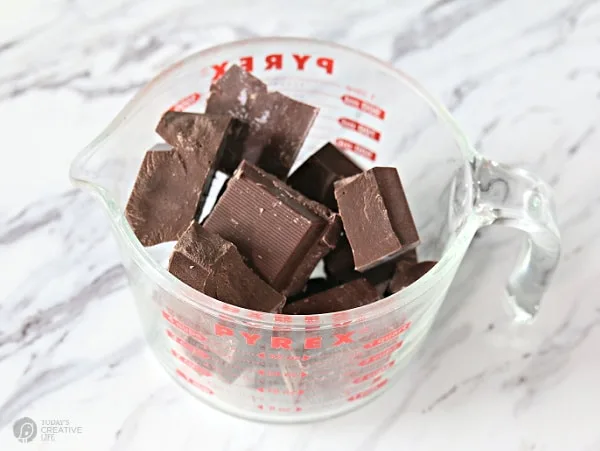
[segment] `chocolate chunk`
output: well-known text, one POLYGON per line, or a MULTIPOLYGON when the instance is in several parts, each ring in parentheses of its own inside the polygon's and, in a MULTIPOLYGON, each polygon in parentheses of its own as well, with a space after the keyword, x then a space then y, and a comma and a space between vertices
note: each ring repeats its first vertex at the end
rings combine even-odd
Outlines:
MULTIPOLYGON (((351 247, 346 237, 343 233, 338 240, 338 244, 334 250, 325 256, 324 260, 325 264, 325 271, 329 279, 338 283, 345 283, 360 278, 366 278, 377 290, 379 294, 383 296, 388 287, 389 282, 395 272, 396 262, 387 262, 361 273, 354 269, 354 262, 351 247)), ((412 250, 401 256, 401 260, 406 258, 413 259, 416 263, 416 251, 412 250)))
POLYGON ((415 248, 419 243, 419 237, 396 168, 377 167, 363 173, 335 182, 335 194, 346 235, 351 246, 356 270, 363 272, 377 265, 396 259, 402 254, 415 248))
POLYGON ((319 314, 342 311, 351 309, 372 303, 379 299, 379 295, 374 287, 365 279, 357 279, 347 283, 313 295, 297 301, 286 304, 283 310, 283 314, 300 315, 308 315, 319 314))
POLYGON ((334 182, 347 177, 361 173, 362 169, 358 166, 341 151, 331 143, 327 143, 300 166, 289 178, 288 183, 295 189, 311 199, 322 203, 334 211, 338 211, 337 202, 334 195, 334 182))
POLYGON ((231 175, 240 161, 243 148, 243 143, 248 133, 248 125, 226 114, 205 114, 167 111, 162 117, 156 129, 157 133, 169 144, 173 146, 179 151, 191 152, 198 155, 208 154, 208 163, 216 162, 215 168, 231 175))
POLYGON ((125 215, 135 234, 144 246, 152 246, 163 242, 176 240, 181 233, 186 229, 202 202, 205 191, 209 185, 209 178, 211 171, 210 165, 196 164, 188 164, 186 157, 169 146, 164 144, 159 144, 147 151, 139 171, 132 191, 125 210, 125 215))
POLYGON ((290 188, 278 179, 244 160, 227 184, 226 190, 204 223, 206 229, 221 236, 235 244, 259 275, 278 291, 287 296, 301 291, 319 260, 334 248, 341 229, 341 222, 339 216, 320 204, 310 200, 290 188))
POLYGON ((199 224, 192 222, 176 244, 169 265, 169 271, 188 285, 205 294, 227 303, 244 308, 267 312, 280 312, 286 298, 274 290, 251 270, 247 267, 235 246, 217 235, 206 230, 199 224))
POLYGON ((207 100, 206 113, 215 114, 227 114, 245 122, 250 122, 251 118, 250 114, 250 108, 255 99, 259 96, 267 93, 267 87, 265 83, 250 74, 237 65, 232 65, 210 88, 210 95, 207 100))
POLYGON ((339 283, 355 279, 357 277, 348 277, 353 273, 357 273, 354 269, 354 262, 352 252, 349 241, 343 232, 342 232, 339 238, 335 249, 324 257, 324 264, 327 277, 339 283))
POLYGON ((392 294, 397 292, 408 286, 420 278, 430 270, 438 262, 432 261, 426 261, 418 263, 407 260, 402 260, 396 264, 396 270, 394 275, 388 286, 388 292, 392 294))
POLYGON ((318 113, 318 108, 294 100, 278 92, 267 92, 267 86, 256 78, 242 70, 239 66, 234 65, 212 86, 206 109, 206 113, 228 114, 249 124, 249 133, 243 144, 243 150, 241 158, 254 164, 282 179, 286 178, 289 171, 295 160, 318 113))
POLYGON ((326 278, 314 278, 308 280, 305 286, 302 291, 289 298, 288 298, 287 302, 292 302, 312 295, 331 288, 335 285, 331 280, 327 280, 326 278))

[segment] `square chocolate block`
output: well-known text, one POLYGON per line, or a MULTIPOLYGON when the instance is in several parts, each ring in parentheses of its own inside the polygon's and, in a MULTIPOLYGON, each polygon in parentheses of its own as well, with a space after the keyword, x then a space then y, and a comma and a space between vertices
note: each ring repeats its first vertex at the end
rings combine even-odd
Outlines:
POLYGON ((308 199, 286 185, 278 179, 244 160, 227 184, 227 188, 204 223, 206 229, 221 236, 235 244, 259 275, 278 291, 287 296, 292 295, 302 290, 319 260, 334 248, 341 229, 340 217, 324 206, 308 199))
POLYGON ((351 246, 356 271, 363 272, 380 264, 397 259, 403 254, 415 248, 419 243, 419 238, 399 176, 395 168, 377 167, 360 174, 335 182, 335 193, 345 233, 351 246))

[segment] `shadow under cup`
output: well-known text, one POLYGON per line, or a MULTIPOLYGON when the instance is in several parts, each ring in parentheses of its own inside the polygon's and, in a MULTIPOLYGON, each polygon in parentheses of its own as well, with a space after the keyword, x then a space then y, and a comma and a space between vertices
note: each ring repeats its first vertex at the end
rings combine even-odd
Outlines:
POLYGON ((475 175, 480 161, 448 114, 410 78, 378 60, 346 48, 310 40, 276 38, 238 42, 200 52, 166 70, 141 91, 99 137, 75 159, 70 174, 77 184, 92 189, 106 208, 112 222, 148 342, 169 374, 192 394, 223 411, 246 418, 274 422, 303 422, 334 416, 366 403, 387 388, 418 348, 429 328, 476 229, 494 222, 494 217, 474 213, 479 195, 475 175), (420 259, 441 261, 424 277, 401 292, 371 305, 335 314, 293 317, 254 312, 223 304, 188 287, 166 272, 163 249, 143 249, 122 214, 145 151, 159 140, 153 129, 166 109, 203 112, 211 82, 231 64, 238 64, 266 82, 270 88, 320 108, 320 112, 293 169, 329 140, 343 150, 362 167, 392 166, 398 169, 422 242, 418 250, 420 259))

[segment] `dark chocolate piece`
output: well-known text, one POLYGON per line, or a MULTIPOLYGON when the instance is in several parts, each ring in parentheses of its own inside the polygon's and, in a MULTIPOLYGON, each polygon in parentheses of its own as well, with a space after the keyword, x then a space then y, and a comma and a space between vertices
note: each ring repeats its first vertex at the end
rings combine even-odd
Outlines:
POLYGON ((290 188, 278 179, 244 160, 227 184, 226 190, 204 223, 206 229, 213 232, 234 243, 260 276, 278 291, 287 296, 301 291, 319 260, 334 248, 341 229, 341 222, 339 216, 320 204, 310 200, 290 188))
MULTIPOLYGON (((371 284, 375 286, 381 296, 386 292, 390 280, 395 272, 396 266, 396 262, 388 262, 377 266, 362 273, 355 270, 352 252, 349 242, 343 233, 342 233, 334 250, 325 256, 324 260, 325 264, 325 271, 329 279, 338 283, 345 283, 360 278, 366 278, 371 284)), ((400 257, 402 260, 407 259, 416 262, 416 251, 412 250, 404 254, 400 257)))
POLYGON ((350 244, 343 231, 339 236, 336 248, 324 257, 324 266, 327 277, 339 283, 343 283, 354 279, 357 277, 348 277, 353 273, 357 273, 354 269, 354 261, 350 244))
POLYGON ((305 286, 302 291, 293 296, 288 298, 287 302, 292 302, 312 295, 326 290, 332 288, 335 284, 330 280, 325 279, 327 278, 314 278, 308 280, 305 286))
POLYGON ((419 237, 396 168, 377 167, 363 173, 335 182, 335 193, 346 236, 351 246, 356 270, 363 272, 375 266, 396 259, 404 253, 414 249, 419 243, 419 237))
POLYGON ((228 114, 249 124, 249 133, 243 144, 242 159, 249 161, 281 179, 285 179, 299 152, 318 113, 318 108, 294 100, 278 92, 267 92, 266 85, 234 64, 217 82, 211 86, 211 92, 206 109, 206 113, 228 114))
POLYGON ((195 164, 189 164, 182 154, 174 150, 171 146, 164 144, 159 144, 147 151, 138 173, 136 180, 125 210, 125 215, 135 234, 144 246, 152 246, 163 242, 176 240, 181 233, 188 227, 205 195, 205 191, 210 184, 211 165, 195 164))
POLYGON ((288 181, 289 185, 309 198, 322 203, 334 211, 338 211, 337 202, 334 195, 334 182, 347 177, 361 173, 362 169, 358 166, 340 150, 331 143, 327 143, 300 166, 290 177, 288 181))
POLYGON ((267 93, 267 85, 260 80, 244 70, 239 65, 232 65, 210 88, 210 95, 207 100, 206 113, 215 114, 227 114, 240 120, 246 122, 250 122, 251 117, 249 113, 251 105, 258 96, 263 95, 267 93))
POLYGON ((216 234, 207 231, 199 224, 192 222, 176 244, 169 265, 169 271, 185 283, 207 295, 235 306, 259 311, 279 313, 285 301, 285 297, 272 288, 246 266, 236 247, 216 234))
POLYGON ((425 261, 418 263, 412 262, 408 260, 402 260, 396 264, 396 270, 394 275, 388 286, 388 292, 391 294, 395 293, 410 285, 427 273, 438 262, 432 261, 425 261))
POLYGON ((376 289, 365 279, 357 279, 347 283, 313 295, 297 301, 286 304, 283 310, 283 314, 298 315, 308 315, 319 314, 342 311, 351 309, 372 303, 379 299, 379 295, 376 289))
POLYGON ((157 133, 169 144, 175 147, 179 151, 189 152, 199 155, 208 152, 210 156, 209 160, 218 156, 215 168, 229 174, 233 172, 241 160, 241 156, 243 148, 243 143, 248 133, 248 125, 226 114, 205 114, 167 111, 162 117, 156 129, 157 133))

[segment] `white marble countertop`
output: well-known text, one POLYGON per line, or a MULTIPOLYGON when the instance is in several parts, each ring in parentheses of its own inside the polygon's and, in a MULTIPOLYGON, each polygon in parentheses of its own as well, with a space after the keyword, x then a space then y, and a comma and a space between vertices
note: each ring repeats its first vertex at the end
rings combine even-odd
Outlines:
POLYGON ((0 124, 3 162, 0 166, 0 449, 104 450, 197 449, 241 451, 396 450, 600 451, 600 298, 597 284, 600 277, 600 182, 600 0, 453 0, 288 2, 244 1, 200 2, 132 0, 25 0, 0 4, 0 124), (563 244, 563 259, 534 326, 512 326, 502 307, 503 287, 517 250, 517 235, 498 229, 486 231, 473 243, 425 350, 400 383, 367 407, 335 420, 304 426, 266 426, 231 418, 191 399, 162 372, 143 341, 132 300, 106 218, 90 197, 71 188, 67 175, 70 159, 99 132, 141 85, 163 68, 191 52, 217 43, 259 35, 293 35, 319 37, 362 49, 401 67, 442 98, 484 155, 533 169, 555 187, 563 244), (16 419, 25 416, 38 419, 67 419, 82 432, 59 438, 58 442, 19 444, 11 432, 16 419))

